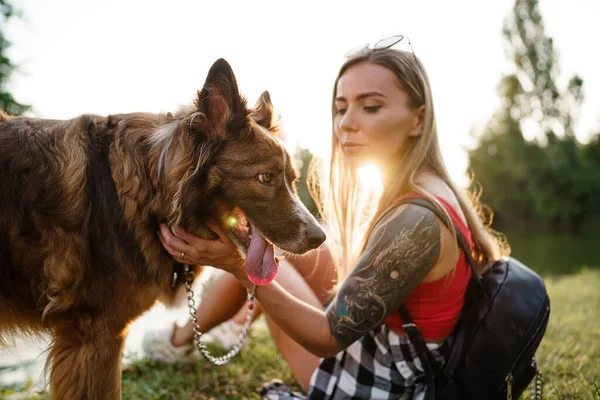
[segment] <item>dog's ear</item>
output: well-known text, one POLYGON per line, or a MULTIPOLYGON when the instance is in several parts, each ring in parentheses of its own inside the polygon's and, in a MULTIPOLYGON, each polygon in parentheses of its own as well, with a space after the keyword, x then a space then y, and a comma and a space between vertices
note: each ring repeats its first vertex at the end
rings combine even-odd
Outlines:
POLYGON ((279 136, 280 132, 279 125, 279 118, 275 115, 270 95, 268 91, 263 91, 257 101, 253 111, 251 114, 251 118, 260 125, 264 127, 270 131, 273 135, 279 136))
POLYGON ((249 114, 246 104, 246 100, 240 95, 236 79, 230 65, 223 59, 219 59, 212 66, 209 71, 203 88, 198 94, 196 105, 198 112, 190 116, 190 127, 194 133, 203 133, 209 140, 224 140, 229 133, 235 133, 243 127, 249 114))

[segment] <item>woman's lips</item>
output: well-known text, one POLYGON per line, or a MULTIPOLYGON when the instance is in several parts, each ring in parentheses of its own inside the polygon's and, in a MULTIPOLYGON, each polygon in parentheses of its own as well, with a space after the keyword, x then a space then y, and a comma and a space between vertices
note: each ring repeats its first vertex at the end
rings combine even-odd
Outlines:
POLYGON ((360 151, 366 146, 364 145, 359 143, 349 142, 345 142, 347 143, 343 143, 342 147, 344 151, 344 152, 352 154, 360 151))

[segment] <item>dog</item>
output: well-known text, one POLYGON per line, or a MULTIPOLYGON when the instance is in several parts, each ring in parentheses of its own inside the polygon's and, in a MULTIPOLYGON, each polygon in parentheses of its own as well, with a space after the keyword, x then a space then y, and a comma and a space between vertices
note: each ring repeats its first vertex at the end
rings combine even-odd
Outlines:
POLYGON ((217 237, 208 227, 208 220, 217 220, 245 256, 248 274, 252 281, 261 285, 273 279, 277 268, 274 247, 293 254, 301 254, 317 248, 325 239, 324 231, 296 195, 294 184, 298 174, 288 153, 277 138, 278 124, 268 92, 264 92, 252 110, 240 94, 232 68, 221 58, 213 64, 193 104, 172 114, 135 113, 105 116, 87 115, 64 121, 0 115, 0 344, 5 343, 9 335, 48 332, 52 338, 46 366, 51 396, 56 399, 108 400, 121 398, 121 357, 128 326, 158 300, 168 303, 173 297, 172 276, 181 266, 162 247, 156 233, 161 222, 180 227, 206 240, 217 237))

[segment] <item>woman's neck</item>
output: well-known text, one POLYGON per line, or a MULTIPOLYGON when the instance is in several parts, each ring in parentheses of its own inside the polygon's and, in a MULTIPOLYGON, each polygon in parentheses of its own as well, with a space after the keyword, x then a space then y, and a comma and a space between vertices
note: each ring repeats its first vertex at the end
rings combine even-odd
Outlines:
POLYGON ((402 168, 400 164, 389 165, 382 164, 378 164, 377 167, 380 173, 383 187, 386 188, 392 187, 397 180, 401 174, 401 170, 402 168))

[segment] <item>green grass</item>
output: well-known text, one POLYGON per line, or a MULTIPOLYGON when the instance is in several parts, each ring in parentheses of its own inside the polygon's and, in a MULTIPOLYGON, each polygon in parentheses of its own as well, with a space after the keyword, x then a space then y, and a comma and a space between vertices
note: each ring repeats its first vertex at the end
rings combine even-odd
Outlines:
MULTIPOLYGON (((543 374, 544 399, 600 399, 600 270, 584 270, 576 275, 545 279, 550 296, 552 309, 548 329, 538 351, 538 363, 543 374)), ((263 383, 273 378, 280 378, 294 389, 299 390, 287 366, 278 354, 263 321, 259 320, 253 329, 251 343, 243 348, 240 354, 224 366, 216 367, 203 360, 191 365, 170 365, 142 360, 135 360, 123 371, 123 399, 161 400, 174 399, 259 399, 258 391, 263 383)), ((0 388, 0 399, 9 394, 23 391, 26 387, 0 388)), ((30 395, 29 399, 43 399, 47 397, 43 393, 30 395)), ((218 352, 219 348, 211 347, 211 351, 218 352)))
MULTIPOLYGON (((295 389, 299 389, 285 362, 279 355, 273 342, 270 338, 266 325, 262 318, 254 323, 251 342, 243 347, 242 351, 227 364, 223 366, 214 366, 203 359, 192 365, 169 365, 141 360, 135 361, 123 374, 123 399, 212 399, 259 399, 258 391, 262 384, 276 377, 293 384, 295 389)), ((209 346, 211 353, 220 355, 225 352, 217 346, 209 346)))
POLYGON ((585 270, 575 275, 545 279, 551 302, 551 316, 545 336, 537 352, 538 364, 543 372, 544 398, 551 399, 600 399, 600 270, 585 270))

